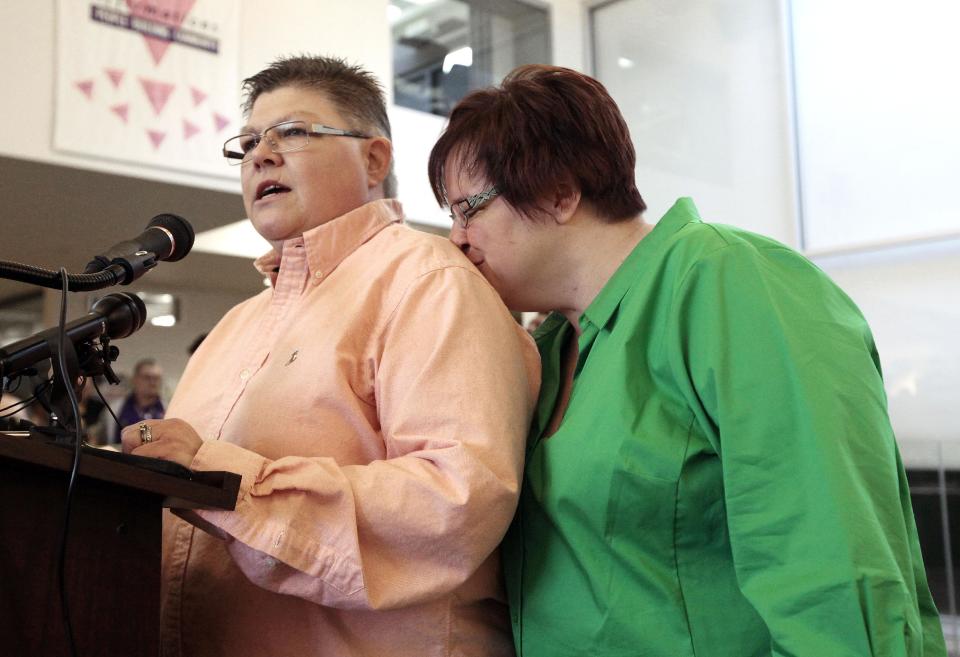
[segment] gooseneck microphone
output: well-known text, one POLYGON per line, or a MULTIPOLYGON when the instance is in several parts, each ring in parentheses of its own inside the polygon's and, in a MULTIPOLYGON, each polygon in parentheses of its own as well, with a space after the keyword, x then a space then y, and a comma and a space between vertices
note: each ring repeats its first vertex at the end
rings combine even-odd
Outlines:
POLYGON ((119 283, 128 284, 156 265, 156 261, 178 261, 188 254, 194 244, 194 232, 192 226, 182 217, 172 214, 161 214, 154 217, 143 232, 134 239, 123 241, 109 248, 105 253, 96 256, 86 265, 85 274, 100 272, 112 265, 119 265, 124 269, 125 275, 119 283))
MULTIPOLYGON (((146 320, 146 308, 142 300, 135 295, 126 293, 112 293, 98 300, 87 315, 66 324, 64 328, 67 339, 76 345, 93 340, 105 334, 114 340, 127 337, 141 328, 146 320)), ((9 376, 51 356, 53 352, 51 345, 56 343, 59 333, 58 327, 54 327, 0 348, 0 375, 9 376)))

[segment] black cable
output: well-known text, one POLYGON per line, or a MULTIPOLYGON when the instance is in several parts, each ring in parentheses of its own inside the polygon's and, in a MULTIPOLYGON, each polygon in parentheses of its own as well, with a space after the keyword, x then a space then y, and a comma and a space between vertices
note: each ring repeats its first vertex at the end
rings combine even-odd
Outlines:
POLYGON ((122 430, 122 426, 117 416, 109 404, 104 397, 97 384, 95 378, 90 378, 91 381, 101 401, 103 402, 104 406, 114 420, 117 426, 122 430))
POLYGON ((6 407, 0 409, 0 418, 11 416, 26 408, 35 401, 35 397, 32 397, 25 400, 19 400, 6 407))
MULTIPOLYGON (((45 380, 37 389, 36 393, 28 398, 16 402, 6 407, 0 409, 0 419, 11 416, 18 412, 27 408, 34 403, 38 401, 38 394, 44 391, 52 382, 51 380, 45 380), (14 408, 18 406, 20 408, 14 408)), ((18 379, 17 390, 20 384, 18 379)), ((8 392, 15 392, 15 389, 8 392)))
POLYGON ((66 270, 61 267, 59 271, 62 285, 59 324, 59 345, 57 363, 59 373, 69 398, 74 419, 75 431, 74 457, 68 485, 63 524, 59 545, 58 570, 58 579, 65 633, 71 657, 77 656, 70 616, 65 576, 66 551, 69 533, 69 526, 73 495, 76 488, 82 445, 79 405, 74 388, 74 384, 68 370, 64 353, 66 334, 65 330, 66 318, 67 294, 69 290, 68 276, 66 270))

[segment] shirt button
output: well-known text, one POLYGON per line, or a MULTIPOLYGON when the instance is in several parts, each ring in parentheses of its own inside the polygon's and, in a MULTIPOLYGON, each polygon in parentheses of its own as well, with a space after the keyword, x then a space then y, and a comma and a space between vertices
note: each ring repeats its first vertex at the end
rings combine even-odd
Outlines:
POLYGON ((240 372, 239 376, 242 381, 246 381, 250 377, 250 373, 248 369, 245 369, 240 372))
POLYGON ((317 270, 314 274, 314 279, 318 281, 322 279, 323 277, 323 272, 317 270))

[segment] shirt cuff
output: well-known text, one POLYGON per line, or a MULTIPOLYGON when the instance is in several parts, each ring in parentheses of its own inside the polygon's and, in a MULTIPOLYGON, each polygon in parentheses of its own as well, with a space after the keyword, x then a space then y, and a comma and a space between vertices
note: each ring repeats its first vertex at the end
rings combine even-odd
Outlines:
POLYGON ((191 462, 190 469, 197 471, 226 471, 239 474, 241 479, 237 501, 238 506, 244 500, 259 478, 266 463, 266 459, 261 455, 233 444, 217 440, 205 440, 191 462))

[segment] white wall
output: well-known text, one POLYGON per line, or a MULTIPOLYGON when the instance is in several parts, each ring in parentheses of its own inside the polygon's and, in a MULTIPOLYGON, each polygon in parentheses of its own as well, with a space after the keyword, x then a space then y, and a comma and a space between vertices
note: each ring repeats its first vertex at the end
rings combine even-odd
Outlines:
POLYGON ((590 37, 587 23, 588 11, 588 3, 583 0, 545 0, 542 4, 549 6, 551 15, 553 54, 553 64, 570 68, 584 72, 589 72, 589 41, 590 37))
POLYGON ((937 0, 915 0, 908 5, 895 2, 806 0, 791 3, 792 17, 802 197, 804 212, 804 247, 819 251, 892 243, 920 237, 960 237, 960 208, 943 200, 941 191, 956 188, 960 167, 960 84, 947 82, 958 77, 960 42, 954 36, 960 17, 960 3, 937 0))

